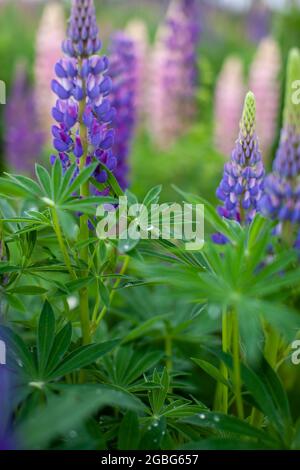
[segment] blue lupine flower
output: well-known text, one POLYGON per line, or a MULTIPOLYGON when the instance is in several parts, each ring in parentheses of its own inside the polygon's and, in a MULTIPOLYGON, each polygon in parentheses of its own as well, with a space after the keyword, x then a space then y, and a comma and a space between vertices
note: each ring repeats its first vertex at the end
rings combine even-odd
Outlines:
POLYGON ((273 219, 280 223, 278 233, 282 233, 282 229, 289 224, 289 232, 295 232, 292 236, 297 238, 296 245, 299 241, 298 230, 297 226, 300 222, 300 114, 299 105, 293 99, 294 88, 292 83, 300 77, 300 53, 298 49, 294 49, 290 52, 288 63, 284 121, 279 146, 273 166, 273 170, 271 174, 267 176, 265 183, 265 192, 260 205, 263 213, 273 219))
POLYGON ((218 210, 219 214, 223 217, 237 221, 242 224, 251 222, 255 215, 258 209, 258 205, 263 193, 264 178, 265 172, 261 154, 259 148, 258 140, 255 131, 255 115, 256 111, 255 98, 252 92, 248 92, 246 96, 242 118, 240 124, 240 131, 239 136, 229 162, 225 164, 223 178, 217 190, 217 196, 223 204, 218 210))
MULTIPOLYGON (((56 78, 52 83, 52 89, 58 97, 56 104, 52 111, 53 117, 57 123, 52 129, 54 149, 58 152, 64 171, 75 161, 80 167, 81 158, 85 159, 85 164, 89 164, 93 159, 97 159, 108 167, 114 173, 118 162, 112 152, 114 141, 114 131, 111 126, 115 116, 115 111, 111 106, 109 97, 112 87, 112 81, 108 74, 109 64, 107 57, 101 57, 94 54, 101 48, 101 43, 98 37, 98 31, 93 0, 73 0, 71 17, 68 30, 68 38, 63 44, 63 51, 70 57, 60 60, 55 67, 56 78)), ((106 183, 108 174, 99 167, 95 172, 94 177, 100 183, 106 183)), ((51 156, 51 162, 55 161, 55 156, 51 156)), ((93 191, 98 193, 98 189, 93 191)))
POLYGON ((115 128, 115 140, 113 148, 113 152, 116 156, 118 161, 115 173, 117 180, 124 191, 128 186, 128 159, 137 116, 137 106, 136 108, 138 86, 137 67, 137 60, 134 42, 125 34, 120 32, 113 35, 110 51, 110 64, 109 73, 113 81, 113 86, 111 96, 112 106, 116 109, 115 128))

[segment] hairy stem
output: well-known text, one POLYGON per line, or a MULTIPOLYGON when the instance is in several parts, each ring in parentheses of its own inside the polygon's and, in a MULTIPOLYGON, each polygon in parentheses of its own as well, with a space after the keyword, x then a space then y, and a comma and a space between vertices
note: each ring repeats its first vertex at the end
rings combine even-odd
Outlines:
MULTIPOLYGON (((98 327, 105 316, 107 312, 108 308, 104 306, 101 311, 95 323, 95 328, 97 328, 98 327)), ((110 305, 115 295, 115 292, 119 285, 121 281, 121 277, 119 277, 115 282, 113 286, 112 290, 110 294, 110 305)), ((126 270, 127 270, 130 258, 126 255, 121 269, 119 274, 121 275, 125 274, 126 270)))
POLYGON ((244 413, 242 395, 241 391, 242 387, 241 377, 240 356, 240 348, 239 339, 240 341, 239 332, 239 326, 238 315, 235 311, 232 316, 232 332, 233 354, 233 375, 235 391, 236 398, 236 402, 238 415, 240 419, 244 419, 244 413))
POLYGON ((71 261, 69 256, 68 251, 65 245, 64 240, 62 233, 56 208, 52 208, 51 211, 54 229, 60 248, 63 255, 64 261, 69 272, 71 276, 74 281, 76 279, 76 275, 74 270, 72 267, 71 261))
MULTIPOLYGON (((85 287, 80 290, 80 318, 82 334, 83 344, 89 344, 91 341, 91 334, 89 310, 89 300, 87 287, 85 287)), ((81 172, 85 168, 88 151, 87 131, 83 121, 83 115, 85 108, 85 100, 81 100, 79 107, 79 133, 83 150, 83 154, 80 160, 79 168, 81 172)), ((80 230, 79 241, 83 242, 88 240, 89 236, 88 220, 88 216, 82 215, 80 218, 80 230)), ((89 249, 87 244, 80 250, 80 258, 86 266, 88 266, 89 260, 89 249)), ((84 198, 89 196, 89 183, 86 182, 80 186, 80 196, 84 198)), ((88 269, 86 268, 81 271, 81 277, 88 277, 88 269)), ((79 62, 79 69, 81 69, 82 64, 79 62)))

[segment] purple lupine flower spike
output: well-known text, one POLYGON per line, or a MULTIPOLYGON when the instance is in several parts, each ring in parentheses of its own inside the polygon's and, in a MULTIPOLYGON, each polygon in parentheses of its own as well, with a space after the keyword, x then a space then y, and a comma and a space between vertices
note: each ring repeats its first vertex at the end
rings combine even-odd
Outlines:
MULTIPOLYGON (((98 35, 98 31, 93 0, 73 0, 72 12, 68 30, 68 38, 63 44, 63 51, 70 57, 60 60, 56 65, 55 70, 57 79, 52 81, 52 89, 58 98, 52 114, 57 124, 52 127, 53 143, 65 171, 73 161, 80 167, 81 158, 85 159, 84 163, 89 164, 92 160, 97 159, 111 171, 116 169, 117 161, 113 154, 112 149, 114 142, 114 131, 111 126, 116 112, 111 106, 109 97, 112 87, 112 81, 108 74, 109 64, 107 57, 101 57, 94 54, 100 49, 101 45, 98 35)), ((94 177, 99 184, 106 183, 108 174, 99 166, 95 172, 94 177)), ((56 157, 52 156, 52 163, 56 157)), ((94 190, 95 194, 100 191, 94 190)))
POLYGON ((30 174, 34 173, 34 163, 41 155, 44 142, 44 136, 40 129, 37 116, 33 91, 28 82, 26 64, 22 62, 18 62, 16 69, 15 80, 12 91, 7 104, 5 117, 6 129, 5 137, 6 145, 6 160, 8 165, 11 169, 30 174))
POLYGON ((116 111, 115 126, 116 135, 113 150, 114 155, 116 155, 118 163, 116 168, 115 175, 120 185, 123 190, 128 187, 128 157, 135 127, 137 114, 137 92, 138 88, 137 75, 137 63, 135 47, 133 41, 124 33, 120 32, 113 35, 110 51, 110 64, 109 73, 113 82, 112 92, 110 97, 112 104, 116 111))
POLYGON ((287 72, 286 95, 285 99, 284 120, 279 146, 273 165, 273 172, 266 177, 264 197, 261 202, 261 208, 264 214, 280 222, 279 230, 289 241, 297 239, 295 247, 299 245, 300 201, 300 112, 297 97, 294 96, 295 90, 293 83, 300 78, 300 51, 294 48, 289 55, 287 72))
POLYGON ((101 42, 98 35, 99 31, 97 24, 94 4, 93 0, 73 0, 73 6, 69 23, 68 32, 68 38, 63 43, 63 51, 68 55, 72 57, 87 57, 97 53, 101 48, 101 42))
POLYGON ((229 162, 225 164, 223 178, 217 190, 217 196, 223 204, 218 210, 219 214, 226 218, 234 220, 242 224, 250 223, 257 211, 258 204, 262 196, 264 177, 265 172, 255 130, 255 119, 256 107, 255 98, 252 92, 248 92, 246 96, 242 118, 240 124, 240 131, 239 136, 229 162))
POLYGON ((172 0, 166 20, 159 30, 153 54, 150 73, 151 77, 148 108, 148 115, 150 131, 153 138, 160 147, 166 148, 173 144, 175 140, 187 130, 195 114, 196 107, 195 103, 197 76, 197 51, 199 36, 199 17, 197 11, 197 0, 172 0))

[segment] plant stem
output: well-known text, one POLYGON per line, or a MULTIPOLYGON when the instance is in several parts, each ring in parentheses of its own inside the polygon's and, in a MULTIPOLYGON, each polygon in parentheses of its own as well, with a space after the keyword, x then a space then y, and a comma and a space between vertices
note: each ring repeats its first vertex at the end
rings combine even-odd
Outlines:
POLYGON ((238 316, 237 312, 233 312, 232 319, 232 331, 233 353, 233 376, 235 389, 236 401, 238 415, 240 419, 244 419, 244 413, 242 396, 241 392, 242 386, 241 380, 240 359, 240 355, 239 332, 239 327, 238 316))
MULTIPOLYGON (((231 338, 230 329, 230 314, 225 309, 222 314, 222 350, 224 353, 228 353, 230 349, 230 342, 231 338)), ((220 393, 221 399, 221 409, 226 415, 228 412, 228 387, 222 384, 220 385, 221 389, 220 393)), ((222 361, 220 371, 226 381, 229 378, 228 369, 222 361)))
POLYGON ((265 357, 271 366, 271 367, 275 369, 277 365, 277 361, 279 345, 280 341, 280 336, 271 326, 267 326, 265 329, 266 340, 265 341, 265 357))
MULTIPOLYGON (((80 290, 80 318, 83 344, 85 345, 91 342, 90 320, 89 313, 89 299, 87 286, 80 290)), ((85 109, 85 100, 81 100, 79 107, 79 132, 81 143, 83 150, 83 154, 80 159, 79 168, 81 172, 85 168, 88 151, 87 131, 83 121, 83 116, 85 109)), ((80 218, 80 231, 79 240, 83 242, 89 239, 88 216, 82 215, 80 218)), ((88 267, 89 259, 89 247, 84 245, 80 252, 80 258, 88 267)), ((80 196, 84 198, 89 196, 89 182, 86 182, 80 186, 80 196)), ((81 277, 85 277, 89 274, 87 268, 81 272, 81 277)), ((80 61, 79 65, 79 69, 81 69, 82 65, 80 61)), ((84 94, 85 96, 85 89, 84 94)))
POLYGON ((165 345, 166 363, 166 367, 169 373, 173 372, 172 371, 173 366, 172 359, 173 350, 172 345, 172 337, 170 333, 170 326, 169 322, 165 322, 166 328, 165 345))
POLYGON ((72 267, 71 261, 69 256, 68 251, 65 245, 62 233, 56 208, 52 208, 51 211, 53 223, 53 225, 59 245, 64 258, 65 263, 72 278, 74 280, 76 279, 76 275, 75 272, 72 267))
MULTIPOLYGON (((106 314, 108 309, 107 306, 104 306, 101 311, 95 323, 95 328, 97 328, 106 314)), ((121 277, 119 277, 114 284, 112 290, 110 294, 110 305, 115 295, 115 291, 118 287, 121 281, 121 277)), ((121 269, 119 274, 121 275, 125 274, 126 271, 128 267, 129 261, 130 260, 129 256, 125 256, 125 258, 121 269)))

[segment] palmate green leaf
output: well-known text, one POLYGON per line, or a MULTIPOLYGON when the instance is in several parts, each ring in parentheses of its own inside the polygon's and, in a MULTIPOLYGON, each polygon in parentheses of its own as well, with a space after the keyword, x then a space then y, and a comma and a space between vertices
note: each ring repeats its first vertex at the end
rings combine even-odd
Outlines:
POLYGON ((39 286, 33 285, 23 285, 21 286, 13 287, 13 289, 11 292, 14 294, 19 293, 17 294, 28 295, 32 295, 45 294, 47 291, 47 289, 39 286))
POLYGON ((105 361, 105 365, 109 375, 114 383, 121 386, 126 387, 135 382, 146 372, 151 369, 156 365, 157 365, 163 356, 162 351, 136 351, 130 347, 120 347, 117 351, 115 357, 105 361))
POLYGON ((78 191, 80 188, 80 186, 87 182, 99 164, 97 162, 93 163, 81 170, 79 174, 69 186, 67 190, 65 190, 63 195, 65 199, 66 198, 70 196, 74 193, 78 191))
POLYGON ((29 195, 28 194, 35 198, 37 197, 40 198, 41 196, 41 189, 39 185, 33 180, 25 176, 21 175, 14 175, 6 173, 4 173, 10 180, 16 184, 19 188, 24 190, 27 191, 27 196, 29 195))
POLYGON ((59 194, 59 203, 61 203, 66 199, 68 198, 69 192, 69 188, 70 186, 76 170, 77 166, 76 164, 72 164, 67 170, 63 176, 59 194))
POLYGON ((59 159, 56 159, 53 165, 52 164, 51 177, 51 199, 56 202, 60 201, 59 200, 60 191, 61 189, 63 176, 62 171, 62 167, 61 163, 59 159))
POLYGON ((39 164, 36 163, 35 168, 35 172, 39 183, 44 192, 45 196, 51 199, 52 195, 51 190, 51 180, 50 176, 48 172, 44 167, 39 164))
POLYGON ((181 422, 212 431, 218 434, 238 435, 240 440, 245 439, 252 439, 261 443, 263 442, 266 447, 278 445, 278 442, 271 437, 266 433, 233 416, 226 415, 221 413, 216 413, 207 411, 204 411, 192 417, 183 418, 181 422))
POLYGON ((104 204, 116 204, 118 201, 114 198, 106 196, 95 196, 93 197, 89 197, 82 199, 78 199, 74 198, 70 199, 59 206, 60 209, 64 210, 68 210, 72 212, 82 212, 89 215, 95 216, 96 212, 97 206, 104 204))
POLYGON ((143 435, 140 444, 140 449, 145 450, 156 450, 160 449, 162 441, 165 435, 167 427, 167 421, 165 417, 160 417, 158 418, 154 418, 148 421, 145 433, 143 435))
POLYGON ((213 438, 209 439, 205 439, 198 441, 192 441, 180 447, 180 450, 214 450, 218 451, 223 450, 227 451, 254 450, 281 449, 280 445, 272 447, 267 447, 265 444, 258 441, 243 441, 238 439, 230 438, 213 438))
POLYGON ((127 335, 123 338, 122 343, 127 343, 135 340, 140 337, 145 335, 152 330, 154 326, 158 326, 162 321, 166 319, 169 315, 165 314, 167 315, 158 315, 151 318, 130 331, 127 335))
POLYGON ((108 307, 110 306, 110 294, 108 289, 104 282, 99 279, 98 278, 97 283, 99 291, 100 297, 105 306, 108 307))
POLYGON ((118 435, 118 450, 137 450, 139 446, 140 438, 140 433, 138 416, 136 412, 129 410, 124 416, 121 422, 118 435))
POLYGON ((55 317, 51 306, 47 300, 44 304, 39 320, 37 340, 38 363, 39 367, 39 373, 43 374, 47 364, 55 337, 55 317))
POLYGON ((160 185, 158 185, 151 189, 150 190, 146 195, 144 199, 142 204, 146 206, 146 207, 150 207, 152 203, 153 204, 157 204, 159 200, 160 195, 162 190, 162 186, 160 185))
POLYGON ((156 369, 153 374, 153 382, 160 386, 159 388, 150 390, 149 393, 149 400, 154 415, 159 416, 163 407, 166 399, 168 395, 170 384, 170 377, 167 369, 165 367, 162 373, 163 374, 159 374, 156 369))
POLYGON ((61 361, 68 349, 71 343, 72 335, 72 326, 69 321, 60 331, 55 337, 49 356, 45 373, 46 375, 51 373, 57 366, 61 361))
MULTIPOLYGON (((252 396, 258 409, 264 413, 268 418, 271 424, 277 432, 278 438, 283 443, 287 429, 286 424, 290 417, 285 415, 286 411, 284 409, 283 404, 284 400, 282 396, 274 401, 274 390, 270 395, 270 378, 266 379, 259 371, 260 370, 258 366, 254 369, 253 367, 249 367, 242 363, 241 366, 241 377, 246 389, 252 396), (278 402, 281 402, 280 407, 278 402)), ((233 364, 232 357, 227 354, 221 352, 211 351, 214 353, 231 369, 233 368, 233 364)), ((278 395, 280 386, 276 380, 276 392, 278 395)))
POLYGON ((96 344, 92 344, 87 346, 83 346, 70 353, 56 369, 52 371, 48 377, 52 379, 60 377, 87 366, 91 364, 104 355, 113 349, 119 342, 118 340, 113 340, 102 343, 96 344))
POLYGON ((107 182, 110 187, 115 195, 115 196, 119 197, 124 195, 124 193, 120 187, 120 186, 117 180, 112 172, 101 162, 97 162, 97 164, 101 166, 103 170, 105 170, 107 174, 107 182))
POLYGON ((242 316, 242 311, 255 312, 267 321, 280 334, 289 342, 293 340, 297 332, 300 328, 300 317, 299 313, 288 307, 277 302, 258 300, 244 296, 243 298, 239 300, 237 307, 240 311, 242 316))
POLYGON ((214 206, 204 199, 199 196, 197 196, 185 192, 173 185, 173 187, 177 193, 178 193, 183 197, 185 201, 191 204, 203 204, 205 209, 204 210, 205 218, 217 232, 219 232, 226 236, 229 239, 233 241, 236 239, 236 235, 234 231, 235 230, 231 230, 227 221, 219 216, 214 206))
POLYGON ((192 358, 193 362, 194 362, 209 375, 215 380, 225 385, 230 387, 229 383, 224 377, 221 373, 219 369, 214 366, 206 361, 202 360, 203 359, 192 358))
POLYGON ((44 448, 52 441, 57 438, 61 437, 66 433, 74 429, 94 413, 107 406, 117 407, 124 409, 138 410, 142 408, 141 402, 134 397, 119 390, 107 386, 97 385, 72 385, 61 388, 62 394, 49 397, 46 406, 40 406, 20 425, 17 431, 22 438, 22 442, 26 448, 33 449, 44 448))
POLYGON ((17 198, 28 197, 28 192, 24 187, 19 185, 18 183, 7 178, 1 177, 0 178, 0 196, 3 197, 11 199, 17 198))
POLYGON ((0 337, 8 346, 8 354, 14 358, 20 363, 21 363, 24 369, 23 370, 30 376, 34 376, 36 373, 36 368, 34 363, 33 358, 26 345, 22 338, 9 328, 0 325, 0 337))

